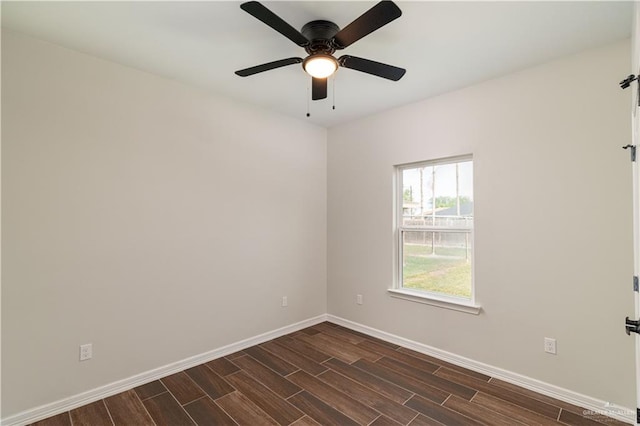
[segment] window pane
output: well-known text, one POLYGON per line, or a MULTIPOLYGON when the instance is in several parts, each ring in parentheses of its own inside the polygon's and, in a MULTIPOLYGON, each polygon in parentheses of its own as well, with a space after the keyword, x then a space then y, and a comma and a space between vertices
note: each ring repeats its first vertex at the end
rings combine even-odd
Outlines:
POLYGON ((403 193, 403 218, 405 226, 426 226, 425 220, 430 220, 427 214, 432 211, 432 173, 433 167, 421 167, 417 168, 406 169, 402 171, 403 193))
POLYGON ((455 163, 402 169, 402 226, 409 227, 435 227, 458 228, 472 228, 473 222, 473 164, 471 160, 455 163))
POLYGON ((470 232, 424 231, 402 231, 403 254, 402 277, 404 288, 419 290, 466 298, 471 299, 471 263, 472 249, 470 232))

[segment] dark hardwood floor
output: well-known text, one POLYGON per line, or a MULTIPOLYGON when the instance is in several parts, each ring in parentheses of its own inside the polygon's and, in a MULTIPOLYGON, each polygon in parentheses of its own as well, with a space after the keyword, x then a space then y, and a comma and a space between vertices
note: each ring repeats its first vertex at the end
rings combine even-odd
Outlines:
POLYGON ((330 323, 323 323, 189 369, 139 387, 36 423, 45 426, 62 425, 294 425, 373 425, 505 425, 620 425, 625 424, 603 416, 583 415, 583 409, 448 363, 330 323))

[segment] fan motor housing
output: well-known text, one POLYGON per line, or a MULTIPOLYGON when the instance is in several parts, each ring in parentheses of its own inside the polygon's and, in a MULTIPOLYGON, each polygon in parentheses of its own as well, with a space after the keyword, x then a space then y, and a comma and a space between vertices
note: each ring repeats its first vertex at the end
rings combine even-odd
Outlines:
POLYGON ((307 23, 302 27, 301 32, 310 42, 308 46, 305 47, 306 52, 309 54, 323 53, 331 55, 336 50, 331 41, 340 29, 335 23, 324 20, 317 20, 307 23))

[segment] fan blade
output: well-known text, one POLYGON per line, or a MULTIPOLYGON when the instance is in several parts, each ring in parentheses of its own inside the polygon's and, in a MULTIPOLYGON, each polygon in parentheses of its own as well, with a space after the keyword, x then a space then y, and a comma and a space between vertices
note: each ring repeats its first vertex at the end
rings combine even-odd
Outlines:
POLYGON ((338 49, 343 49, 392 21, 400 17, 402 13, 398 6, 391 1, 381 1, 337 33, 334 37, 335 44, 338 49))
POLYGON ((395 81, 400 80, 406 72, 405 69, 378 62, 348 55, 343 55, 338 60, 339 64, 343 67, 359 71, 380 77, 395 81))
POLYGON ((303 62, 302 58, 294 57, 271 62, 244 69, 235 72, 238 76, 245 77, 253 75, 259 73, 282 67, 294 64, 303 62))
POLYGON ((305 36, 271 11, 260 3, 256 1, 250 1, 240 5, 241 9, 245 11, 283 35, 298 45, 304 47, 310 43, 305 36))
POLYGON ((312 78, 312 100, 318 100, 327 98, 327 78, 312 78))

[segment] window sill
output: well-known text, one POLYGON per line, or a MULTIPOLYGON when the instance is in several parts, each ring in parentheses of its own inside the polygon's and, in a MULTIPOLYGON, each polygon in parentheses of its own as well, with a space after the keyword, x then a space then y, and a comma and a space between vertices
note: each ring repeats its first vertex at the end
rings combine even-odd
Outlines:
POLYGON ((387 289, 391 297, 397 298, 430 305, 471 314, 478 315, 482 309, 481 306, 475 304, 470 301, 448 297, 439 297, 436 295, 405 289, 387 289))

